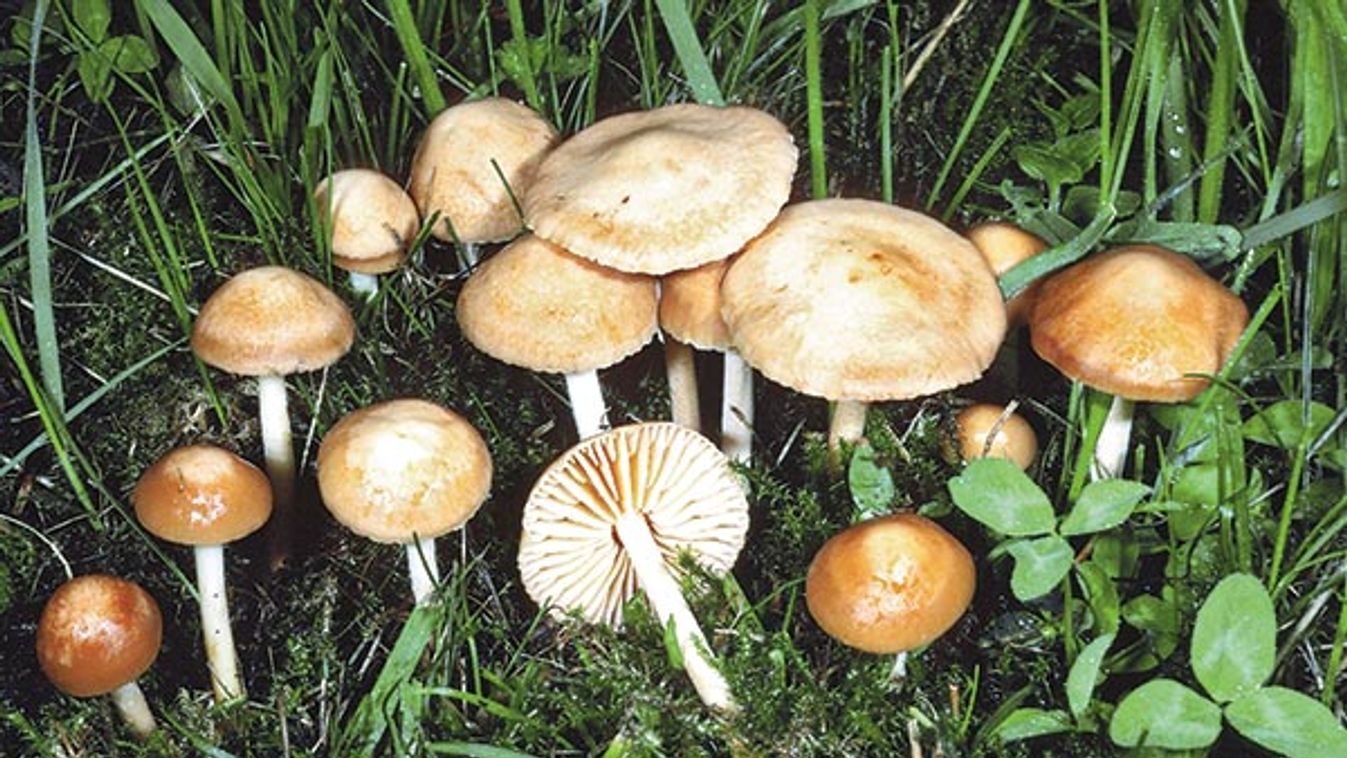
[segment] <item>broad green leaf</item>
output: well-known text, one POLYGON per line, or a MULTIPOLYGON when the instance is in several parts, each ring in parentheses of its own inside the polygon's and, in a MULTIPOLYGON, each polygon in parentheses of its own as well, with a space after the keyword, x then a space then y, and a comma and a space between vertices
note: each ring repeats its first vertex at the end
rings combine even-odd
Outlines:
POLYGON ((1011 536, 1030 536, 1050 533, 1055 525, 1055 513, 1046 495, 1018 466, 1005 459, 978 459, 969 463, 962 473, 949 481, 948 488, 956 505, 971 517, 997 532, 1011 536))
POLYGON ((1119 629, 1121 616, 1120 599, 1113 579, 1101 565, 1093 558, 1077 566, 1077 577, 1093 618, 1095 630, 1101 634, 1114 633, 1119 629))
POLYGON ((1271 446, 1292 449, 1302 443, 1309 443, 1326 429, 1335 415, 1333 409, 1323 404, 1315 402, 1310 403, 1308 424, 1303 417, 1303 406, 1300 400, 1282 400, 1267 407, 1246 421, 1243 427, 1244 436, 1252 441, 1271 446))
POLYGON ((862 443, 855 449, 848 468, 848 484, 854 505, 853 520, 860 521, 886 514, 890 512, 895 493, 893 479, 888 469, 877 464, 872 446, 867 443, 862 443))
POLYGON ((1282 687, 1268 687, 1255 690, 1240 697, 1225 708, 1225 716, 1244 737, 1268 749, 1293 758, 1347 758, 1347 733, 1327 707, 1305 694, 1282 687))
POLYGON ((1079 717, 1088 707, 1098 680, 1103 659, 1116 636, 1112 633, 1108 633, 1097 638, 1080 651, 1068 674, 1066 682, 1066 690, 1070 709, 1073 715, 1079 717))
POLYGON ((1150 492, 1150 488, 1140 483, 1122 479, 1107 479, 1090 483, 1084 488, 1071 511, 1062 522, 1060 529, 1061 535, 1068 536, 1105 531, 1121 524, 1129 517, 1137 504, 1150 492))
POLYGON ((1017 540, 1008 544, 1006 549, 1014 559, 1015 563, 1011 579, 1011 589, 1016 598, 1022 601, 1028 601, 1046 594, 1058 585, 1070 570, 1074 555, 1072 548, 1066 540, 1054 535, 1033 539, 1017 540))
POLYGON ((1018 146, 1013 149, 1012 154, 1021 169, 1029 176, 1053 186, 1076 183, 1083 177, 1084 171, 1070 156, 1059 155, 1053 147, 1036 143, 1031 143, 1018 146))
POLYGON ((103 102, 111 92, 113 84, 109 59, 93 51, 79 55, 77 66, 78 76, 88 98, 94 102, 103 102))
POLYGON ((1216 701, 1224 703, 1256 689, 1271 675, 1274 667, 1276 635, 1276 617, 1271 598, 1259 580, 1248 574, 1233 574, 1222 580, 1212 591, 1198 612, 1191 641, 1191 660, 1194 673, 1201 684, 1216 701))
POLYGON ((112 62, 112 68, 124 74, 144 73, 154 69, 158 64, 158 58, 154 49, 142 38, 136 35, 124 35, 109 39, 99 46, 98 52, 112 62))
POLYGON ((76 25, 96 45, 106 39, 107 31, 111 21, 111 11, 107 0, 73 0, 71 8, 76 25))
POLYGON ((1186 506, 1170 513, 1169 528, 1176 538, 1185 542, 1195 538, 1209 522, 1221 498, 1220 478, 1221 470, 1217 463, 1198 463, 1188 465, 1179 470, 1170 488, 1170 498, 1186 506))
POLYGON ((1072 724, 1067 714, 1059 710, 1045 710, 1037 708, 1023 707, 1012 712, 991 732, 1002 741, 1007 743, 1041 736, 1066 732, 1072 730, 1072 724))
POLYGON ((1124 747, 1148 746, 1179 750, 1201 748, 1211 745, 1219 736, 1221 729, 1221 711, 1217 706, 1182 684, 1169 679, 1160 678, 1151 680, 1131 692, 1118 705, 1109 724, 1109 735, 1113 742, 1124 747))

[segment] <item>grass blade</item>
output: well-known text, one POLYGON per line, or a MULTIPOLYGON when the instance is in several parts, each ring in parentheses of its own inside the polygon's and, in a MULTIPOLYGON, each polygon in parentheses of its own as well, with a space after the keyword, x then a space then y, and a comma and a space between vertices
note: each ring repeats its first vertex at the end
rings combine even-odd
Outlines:
POLYGON ((29 67, 26 109, 24 168, 23 177, 26 212, 25 217, 28 240, 28 263, 40 375, 48 397, 58 412, 64 407, 64 394, 52 299, 50 265, 50 250, 42 158, 37 128, 37 66, 40 38, 48 8, 47 0, 39 0, 35 7, 29 51, 29 67))
POLYGON ((440 88, 434 71, 431 66, 411 9, 407 0, 389 0, 389 8, 396 34, 419 85, 429 115, 437 114, 445 108, 447 103, 440 88))
POLYGON ((137 5, 149 18, 188 74, 212 95, 225 105, 231 122, 243 133, 248 132, 243 127, 242 111, 227 80, 216 65, 213 59, 181 16, 166 0, 137 0, 137 5))
POLYGON ((821 81, 821 60, 819 20, 817 0, 806 0, 804 5, 805 59, 809 150, 811 170, 811 190, 813 199, 826 198, 828 185, 823 125, 821 81))
POLYGON ((684 0, 654 0, 676 54, 684 70, 688 85, 697 101, 704 104, 719 106, 724 105, 725 101, 697 35, 684 0))

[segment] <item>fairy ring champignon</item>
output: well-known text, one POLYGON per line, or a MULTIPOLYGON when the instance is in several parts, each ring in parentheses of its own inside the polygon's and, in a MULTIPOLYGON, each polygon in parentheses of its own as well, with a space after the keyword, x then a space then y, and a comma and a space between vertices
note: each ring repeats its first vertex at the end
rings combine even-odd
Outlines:
POLYGON ((396 270, 403 262, 420 226, 418 211, 410 196, 391 178, 376 170, 356 168, 338 171, 322 181, 314 192, 314 202, 329 231, 333 265, 348 272, 352 288, 366 298, 372 298, 377 291, 377 275, 396 270))

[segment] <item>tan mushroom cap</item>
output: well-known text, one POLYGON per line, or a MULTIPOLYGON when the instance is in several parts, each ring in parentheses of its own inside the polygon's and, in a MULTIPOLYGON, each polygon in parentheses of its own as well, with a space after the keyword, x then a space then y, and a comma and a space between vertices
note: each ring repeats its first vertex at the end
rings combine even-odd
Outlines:
POLYGON ((334 265, 348 271, 370 274, 387 273, 401 265, 420 225, 417 209, 410 196, 393 180, 380 172, 368 169, 349 169, 336 172, 319 184, 314 194, 318 212, 326 218, 332 233, 331 245, 334 265))
POLYGON ((176 448, 163 455, 141 475, 131 496, 137 518, 146 530, 164 540, 183 545, 220 545, 240 539, 260 529, 272 512, 273 494, 269 480, 261 470, 228 450, 205 444, 176 448))
POLYGON ((383 543, 407 543, 416 538, 434 538, 459 528, 473 516, 488 496, 492 475, 492 461, 485 442, 473 426, 457 414, 432 403, 415 399, 398 399, 377 404, 350 413, 333 426, 321 443, 317 460, 319 488, 324 503, 338 521, 361 536, 383 543))
POLYGON ((863 200, 819 200, 790 206, 737 256, 722 281, 723 314, 735 346, 749 364, 774 381, 801 392, 834 400, 871 401, 905 399, 938 392, 977 379, 992 362, 1007 327, 1000 292, 987 264, 970 242, 930 217, 882 203, 863 200))
POLYGON ((655 278, 611 270, 577 257, 536 236, 528 235, 516 240, 482 264, 472 273, 459 295, 456 313, 463 335, 479 349, 501 361, 539 372, 573 373, 607 367, 638 351, 653 338, 657 325, 657 290, 655 278))
POLYGON ((354 339, 355 324, 345 304, 323 284, 305 274, 280 266, 264 266, 240 272, 215 291, 202 307, 192 329, 191 348, 204 362, 232 373, 249 376, 282 375, 322 368, 341 358, 350 348, 354 339))
MULTIPOLYGON (((999 277, 1015 266, 1047 249, 1048 245, 1043 239, 1008 222, 994 221, 980 224, 969 229, 965 235, 984 256, 995 275, 999 277)), ((1013 325, 1024 323, 1036 287, 1036 283, 1006 303, 1008 322, 1013 325)))
POLYGON ((159 651, 162 634, 162 615, 152 596, 136 583, 110 575, 85 575, 70 580, 57 589, 48 600, 39 619, 36 637, 37 656, 41 669, 59 690, 78 697, 89 697, 107 693, 135 680, 151 666, 159 651))
POLYGON ((558 138, 555 129, 533 110, 507 99, 489 98, 459 104, 442 111, 424 131, 414 156, 409 181, 410 195, 426 220, 437 211, 441 215, 432 228, 435 237, 449 242, 452 238, 445 220, 450 221, 459 240, 466 243, 503 241, 517 235, 522 225, 510 192, 520 199, 532 183, 539 164, 558 138))
POLYGON ((535 233, 580 256, 619 270, 659 275, 730 256, 766 226, 788 199, 798 156, 790 132, 773 116, 752 108, 681 104, 605 118, 563 143, 545 159, 522 202, 526 220, 535 233))
POLYGON ((823 630, 843 644, 871 653, 888 654, 910 650, 926 644, 942 635, 960 618, 972 600, 976 581, 974 562, 964 546, 935 522, 914 514, 893 514, 855 524, 830 538, 814 557, 806 577, 806 601, 811 615, 823 630))
POLYGON ((1156 246, 1139 245, 1119 248, 1085 259, 1042 282, 1029 317, 1031 343, 1036 353, 1069 377, 1106 392, 1136 401, 1177 402, 1192 399, 1209 385, 1208 379, 1185 374, 1214 374, 1223 366, 1249 319, 1244 302, 1204 272, 1189 258, 1156 246))
POLYGON ((1034 430, 1023 417, 1015 413, 1005 414, 1005 407, 991 404, 975 404, 964 409, 955 417, 962 458, 967 461, 985 457, 1009 459, 1022 469, 1028 469, 1037 453, 1037 439, 1034 430), (1000 427, 993 438, 992 433, 999 423, 1000 427))
POLYGON ((731 260, 727 258, 668 274, 661 278, 659 306, 659 323, 662 330, 679 341, 702 350, 726 351, 732 347, 728 330, 721 315, 720 284, 731 260))
POLYGON ((636 574, 615 534, 614 524, 624 513, 643 513, 668 568, 678 575, 678 553, 687 549, 708 571, 729 571, 744 543, 749 520, 747 499, 725 456, 700 434, 668 422, 622 426, 579 443, 551 464, 536 483, 524 508, 519 564, 525 590, 540 606, 548 607, 556 617, 576 608, 588 621, 620 627, 622 606, 638 589, 636 574))

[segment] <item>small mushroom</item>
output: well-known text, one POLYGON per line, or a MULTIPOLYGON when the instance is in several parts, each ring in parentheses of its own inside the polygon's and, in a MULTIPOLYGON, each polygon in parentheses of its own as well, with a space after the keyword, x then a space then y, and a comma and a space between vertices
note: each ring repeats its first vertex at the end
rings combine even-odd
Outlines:
POLYGON ((1009 459, 1022 469, 1028 469, 1037 452, 1037 440, 1033 429, 1023 417, 1014 412, 1013 408, 984 403, 971 405, 959 412, 955 419, 962 458, 966 461, 987 457, 1009 459))
POLYGON ((48 600, 39 619, 36 635, 36 651, 40 667, 55 687, 74 697, 91 697, 109 693, 120 714, 137 736, 145 737, 155 730, 155 720, 136 681, 153 663, 159 652, 162 635, 162 615, 152 596, 136 583, 115 576, 94 574, 77 577, 60 586, 48 600))
POLYGON ((372 298, 377 291, 377 274, 394 271, 402 264, 421 224, 417 209, 410 196, 394 181, 380 172, 368 169, 348 169, 334 173, 319 184, 314 193, 315 204, 330 233, 330 242, 334 265, 348 272, 351 287, 366 298, 372 298))
MULTIPOLYGON (((980 224, 969 229, 965 235, 980 251, 995 275, 999 277, 1020 263, 1047 249, 1048 245, 1043 239, 1008 222, 993 221, 980 224)), ((1008 325, 1014 327, 1023 324, 1035 291, 1036 283, 1006 303, 1008 325)))
POLYGON ((239 669, 228 609, 224 560, 224 545, 241 539, 261 528, 272 512, 272 491, 266 476, 256 467, 227 450, 209 445, 193 445, 173 449, 161 457, 142 474, 131 496, 137 518, 146 530, 165 541, 192 546, 205 650, 216 701, 225 702, 245 694, 239 669))

